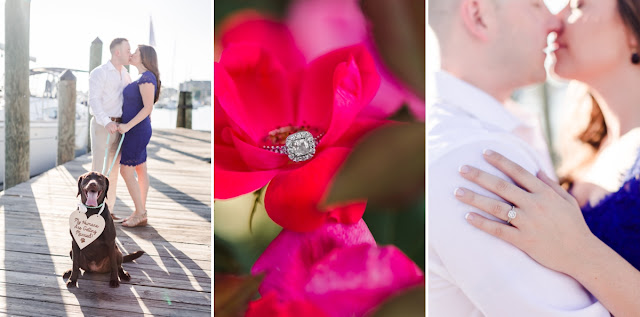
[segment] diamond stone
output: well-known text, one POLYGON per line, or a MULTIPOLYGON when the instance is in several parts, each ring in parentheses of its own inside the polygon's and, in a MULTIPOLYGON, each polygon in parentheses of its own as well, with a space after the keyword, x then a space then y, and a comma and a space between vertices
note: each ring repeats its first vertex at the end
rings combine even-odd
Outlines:
POLYGON ((288 156, 292 161, 297 162, 305 161, 313 157, 315 153, 315 148, 316 146, 315 141, 311 133, 306 131, 301 131, 295 133, 288 136, 285 143, 286 149, 288 156))
POLYGON ((508 215, 507 215, 509 219, 513 219, 516 218, 516 212, 513 207, 508 213, 508 215))

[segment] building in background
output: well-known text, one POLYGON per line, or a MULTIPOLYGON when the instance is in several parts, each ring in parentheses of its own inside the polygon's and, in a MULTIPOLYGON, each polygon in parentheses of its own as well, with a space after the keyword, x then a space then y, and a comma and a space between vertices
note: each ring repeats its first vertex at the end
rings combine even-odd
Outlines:
POLYGON ((180 84, 180 91, 188 91, 192 92, 192 101, 194 107, 207 106, 211 105, 211 80, 203 81, 197 81, 189 80, 191 81, 184 82, 180 84))

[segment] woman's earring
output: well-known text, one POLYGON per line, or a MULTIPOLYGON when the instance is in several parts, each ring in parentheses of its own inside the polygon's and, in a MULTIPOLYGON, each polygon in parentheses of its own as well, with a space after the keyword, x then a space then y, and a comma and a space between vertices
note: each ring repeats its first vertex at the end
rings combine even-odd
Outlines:
POLYGON ((634 64, 639 64, 640 62, 640 57, 638 53, 636 52, 634 52, 631 57, 631 62, 634 64))

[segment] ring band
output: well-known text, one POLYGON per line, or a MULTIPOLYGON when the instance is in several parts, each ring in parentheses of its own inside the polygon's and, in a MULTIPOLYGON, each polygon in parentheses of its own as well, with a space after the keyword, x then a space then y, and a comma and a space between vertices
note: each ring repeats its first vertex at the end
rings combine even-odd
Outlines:
POLYGON ((306 131, 299 131, 288 136, 286 139, 285 145, 273 146, 263 146, 263 149, 280 154, 284 154, 288 156, 291 161, 298 162, 305 161, 313 157, 315 153, 315 149, 322 138, 323 134, 313 137, 311 133, 306 131))
POLYGON ((508 218, 507 221, 508 224, 511 224, 511 221, 516 218, 517 214, 515 210, 515 205, 512 205, 510 210, 509 211, 507 215, 508 218))

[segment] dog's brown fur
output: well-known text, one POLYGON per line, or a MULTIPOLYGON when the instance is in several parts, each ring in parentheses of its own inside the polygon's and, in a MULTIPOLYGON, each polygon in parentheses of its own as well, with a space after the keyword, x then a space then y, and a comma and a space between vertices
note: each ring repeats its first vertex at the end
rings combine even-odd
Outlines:
MULTIPOLYGON (((87 272, 110 273, 110 287, 119 287, 119 278, 126 281, 130 280, 130 274, 122 269, 122 263, 132 261, 144 254, 144 251, 137 251, 124 257, 115 242, 116 234, 115 226, 105 201, 109 185, 109 181, 107 177, 100 173, 94 172, 88 172, 78 177, 78 193, 81 197, 83 204, 86 204, 88 191, 95 191, 99 192, 98 199, 98 205, 105 203, 105 207, 101 215, 105 221, 105 228, 101 235, 94 241, 81 250, 72 235, 72 250, 70 254, 73 262, 73 267, 63 275, 63 279, 69 277, 67 284, 68 287, 77 287, 77 280, 80 272, 80 268, 87 272)), ((99 212, 101 208, 88 208, 86 215, 89 217, 99 212)))

